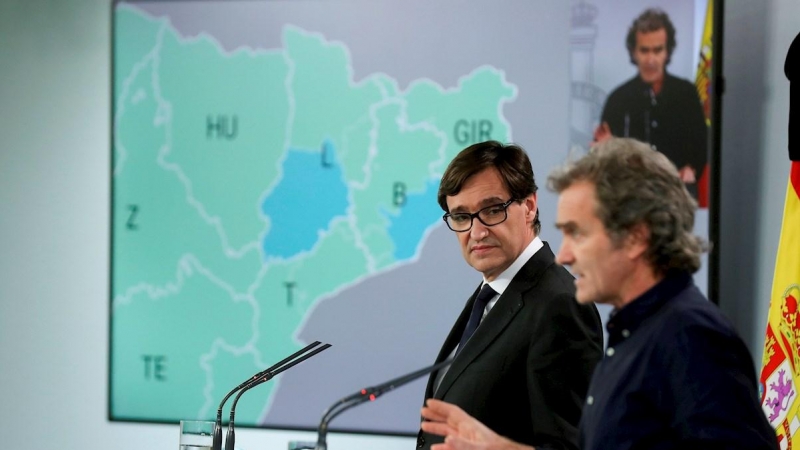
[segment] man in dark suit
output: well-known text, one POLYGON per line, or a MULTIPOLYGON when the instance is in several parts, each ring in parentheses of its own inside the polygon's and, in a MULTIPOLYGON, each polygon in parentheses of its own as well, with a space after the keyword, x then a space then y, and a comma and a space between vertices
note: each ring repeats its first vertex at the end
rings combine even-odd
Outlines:
MULTIPOLYGON (((458 154, 445 171, 439 189, 438 200, 445 213, 443 218, 458 240, 465 260, 483 275, 483 281, 468 301, 445 341, 436 362, 455 357, 449 368, 432 374, 427 385, 426 396, 454 403, 498 432, 519 442, 550 448, 577 448, 577 428, 592 371, 602 356, 602 334, 599 316, 593 304, 579 305, 575 300, 574 279, 564 268, 556 264, 550 247, 540 239, 536 186, 529 158, 520 146, 490 141, 470 146, 458 154)), ((441 441, 440 437, 419 431, 417 447, 426 449, 441 441)))

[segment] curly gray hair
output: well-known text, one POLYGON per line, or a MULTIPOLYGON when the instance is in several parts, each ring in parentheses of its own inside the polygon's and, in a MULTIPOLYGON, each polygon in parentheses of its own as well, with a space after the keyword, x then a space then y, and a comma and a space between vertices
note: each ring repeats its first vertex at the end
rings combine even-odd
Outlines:
POLYGON ((598 206, 596 213, 608 231, 613 242, 619 244, 635 225, 645 224, 650 232, 647 256, 657 273, 665 274, 673 269, 693 273, 700 268, 700 255, 707 250, 707 245, 701 238, 693 234, 694 215, 697 205, 682 182, 674 165, 662 154, 646 144, 632 139, 613 138, 593 147, 588 154, 553 171, 548 178, 548 189, 560 193, 576 182, 587 181, 595 186, 598 206))

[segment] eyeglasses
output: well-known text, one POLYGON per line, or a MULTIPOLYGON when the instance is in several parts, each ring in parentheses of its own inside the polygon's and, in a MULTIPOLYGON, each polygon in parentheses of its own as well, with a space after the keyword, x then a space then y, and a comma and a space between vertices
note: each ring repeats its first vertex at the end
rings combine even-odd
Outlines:
POLYGON ((446 223, 450 229, 456 232, 465 232, 472 229, 473 221, 476 217, 483 225, 489 227, 500 224, 508 218, 507 209, 516 199, 513 198, 504 203, 493 205, 483 208, 474 213, 445 213, 442 218, 446 223))

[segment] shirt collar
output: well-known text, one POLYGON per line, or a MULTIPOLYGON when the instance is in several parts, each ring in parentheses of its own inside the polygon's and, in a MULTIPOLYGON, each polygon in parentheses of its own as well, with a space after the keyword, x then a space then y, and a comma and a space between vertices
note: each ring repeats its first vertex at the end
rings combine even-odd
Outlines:
POLYGON ((620 340, 629 336, 639 327, 646 318, 652 315, 666 302, 688 286, 692 281, 691 275, 686 272, 675 272, 669 274, 647 291, 619 310, 612 311, 607 326, 609 337, 609 346, 613 345, 620 340))
MULTIPOLYGON (((662 88, 658 95, 659 97, 663 94, 664 90, 667 86, 672 84, 671 77, 665 69, 663 77, 662 88)), ((644 81, 638 73, 635 78, 638 86, 641 88, 646 90, 651 88, 651 84, 644 81)))
MULTIPOLYGON (((498 294, 502 295, 513 279, 519 271, 536 252, 543 247, 543 241, 537 236, 536 236, 510 266, 506 269, 497 277, 495 279, 488 283, 498 294)), ((483 285, 487 283, 484 277, 483 285)))

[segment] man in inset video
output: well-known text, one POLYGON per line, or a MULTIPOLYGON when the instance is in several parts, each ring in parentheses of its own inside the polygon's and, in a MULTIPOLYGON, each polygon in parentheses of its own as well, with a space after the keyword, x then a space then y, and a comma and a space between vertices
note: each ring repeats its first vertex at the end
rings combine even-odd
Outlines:
POLYGON ((626 43, 631 63, 637 67, 639 73, 617 88, 608 96, 601 117, 601 122, 594 132, 594 139, 599 142, 612 137, 629 137, 648 143, 655 149, 666 155, 678 168, 680 176, 693 196, 697 198, 697 182, 701 176, 708 159, 707 127, 703 110, 695 85, 689 81, 673 76, 666 70, 676 45, 676 31, 668 15, 659 9, 646 9, 632 24, 627 35, 626 43))

